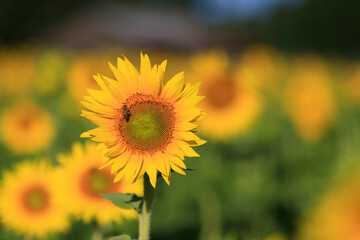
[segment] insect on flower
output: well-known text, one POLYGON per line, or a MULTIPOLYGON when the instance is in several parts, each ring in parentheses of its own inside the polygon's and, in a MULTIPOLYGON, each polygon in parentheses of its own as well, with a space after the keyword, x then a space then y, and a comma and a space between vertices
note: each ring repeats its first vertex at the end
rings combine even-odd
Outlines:
POLYGON ((201 83, 184 83, 184 72, 177 74, 164 84, 164 75, 167 61, 152 67, 148 55, 140 54, 140 72, 126 59, 118 58, 117 67, 109 63, 116 79, 112 79, 101 75, 95 75, 94 78, 102 90, 89 90, 90 97, 86 97, 82 102, 90 111, 83 110, 82 115, 100 127, 92 129, 82 134, 81 137, 91 137, 100 140, 101 147, 105 145, 104 152, 107 161, 106 166, 112 165, 111 172, 116 173, 115 183, 124 178, 127 183, 134 183, 145 175, 149 176, 152 187, 156 188, 157 174, 159 170, 167 184, 170 184, 171 170, 185 175, 186 166, 184 162, 184 156, 193 157, 200 157, 191 147, 200 146, 206 142, 190 131, 198 127, 200 121, 205 117, 204 112, 196 105, 205 98, 197 95, 201 83))
POLYGON ((128 122, 129 120, 130 112, 127 107, 127 105, 124 105, 123 108, 123 115, 124 119, 128 122))

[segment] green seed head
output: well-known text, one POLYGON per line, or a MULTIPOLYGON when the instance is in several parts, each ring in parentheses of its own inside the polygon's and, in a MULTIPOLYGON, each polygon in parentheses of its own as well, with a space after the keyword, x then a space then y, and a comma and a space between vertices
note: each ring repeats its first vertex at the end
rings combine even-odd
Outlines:
POLYGON ((164 122, 162 121, 161 116, 154 111, 145 111, 135 115, 129 123, 130 132, 133 138, 137 139, 139 141, 146 143, 146 142, 150 142, 157 139, 159 137, 161 130, 162 132, 164 127, 164 122))
POLYGON ((158 150, 167 145, 172 134, 174 121, 173 111, 163 104, 156 102, 144 102, 133 105, 129 110, 130 115, 128 121, 123 121, 120 130, 125 140, 132 149, 139 151, 153 151, 158 150))
POLYGON ((98 170, 90 173, 89 180, 89 186, 94 193, 105 193, 109 188, 110 185, 111 187, 112 180, 105 172, 103 173, 98 170))
POLYGON ((47 193, 40 189, 33 189, 26 194, 25 199, 25 203, 28 208, 33 211, 37 211, 42 209, 46 207, 48 203, 48 198, 47 193))

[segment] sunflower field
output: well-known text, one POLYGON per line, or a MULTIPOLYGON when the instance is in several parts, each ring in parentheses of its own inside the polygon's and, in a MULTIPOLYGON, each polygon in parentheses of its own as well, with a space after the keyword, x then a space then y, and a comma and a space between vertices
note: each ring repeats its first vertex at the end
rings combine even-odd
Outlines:
POLYGON ((34 0, 33 4, 5 0, 0 10, 0 240, 276 240, 360 240, 360 59, 357 27, 360 3, 350 0, 329 2, 325 0, 273 1, 207 1, 203 0, 169 1, 54 1, 52 6, 34 0), (271 2, 284 2, 279 8, 267 6, 271 2), (255 14, 255 8, 264 9, 255 14))
MULTIPOLYGON (((174 51, 142 50, 150 55, 152 63, 159 63, 168 58, 165 82, 179 71, 185 70, 185 80, 190 83, 201 82, 199 95, 207 97, 199 105, 206 114, 195 133, 208 142, 196 148, 199 158, 185 158, 186 176, 173 172, 170 187, 159 177, 156 189, 152 221, 151 239, 357 239, 360 195, 359 187, 360 183, 358 166, 360 135, 359 121, 360 117, 360 66, 357 62, 337 58, 331 59, 315 54, 294 55, 284 53, 270 46, 254 45, 234 55, 220 49, 212 49, 186 54, 174 51)), ((86 108, 79 104, 88 89, 98 89, 93 76, 100 73, 113 78, 105 60, 115 64, 118 56, 126 55, 138 70, 140 49, 124 50, 114 49, 73 52, 46 48, 2 49, 0 63, 1 97, 1 193, 0 204, 1 226, 0 239, 104 239, 124 233, 137 236, 136 211, 117 208, 101 197, 99 193, 116 191, 142 194, 141 178, 133 184, 113 183, 110 168, 98 169, 102 164, 103 156, 94 143, 79 136, 95 126, 79 115, 86 108)))

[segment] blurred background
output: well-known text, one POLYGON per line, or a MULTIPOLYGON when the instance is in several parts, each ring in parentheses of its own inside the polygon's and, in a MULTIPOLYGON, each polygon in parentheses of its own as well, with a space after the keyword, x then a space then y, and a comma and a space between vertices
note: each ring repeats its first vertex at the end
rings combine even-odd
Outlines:
MULTIPOLYGON (((174 173, 170 187, 160 180, 156 190, 156 200, 152 220, 152 240, 166 239, 177 240, 189 239, 212 240, 264 239, 271 240, 300 239, 310 240, 325 239, 360 239, 360 120, 360 14, 360 1, 351 0, 134 0, 83 1, 65 0, 43 1, 0 0, 0 171, 13 171, 16 165, 24 161, 46 158, 58 167, 57 155, 61 153, 69 153, 74 142, 84 142, 79 135, 95 126, 80 116, 81 107, 80 102, 87 93, 85 88, 97 88, 92 75, 100 73, 113 78, 107 62, 116 63, 116 58, 125 55, 138 69, 140 52, 148 53, 153 65, 168 59, 166 79, 181 71, 185 71, 185 79, 192 82, 202 81, 201 94, 207 97, 201 106, 208 115, 198 133, 209 142, 196 149, 202 157, 185 160, 186 165, 196 171, 189 171, 185 177, 174 173)), ((70 217, 70 227, 65 231, 48 235, 45 239, 107 239, 112 236, 127 233, 137 237, 137 219, 105 224, 100 234, 92 234, 99 229, 96 220, 86 222, 70 217)), ((3 223, 0 227, 0 239, 33 239, 3 223)))

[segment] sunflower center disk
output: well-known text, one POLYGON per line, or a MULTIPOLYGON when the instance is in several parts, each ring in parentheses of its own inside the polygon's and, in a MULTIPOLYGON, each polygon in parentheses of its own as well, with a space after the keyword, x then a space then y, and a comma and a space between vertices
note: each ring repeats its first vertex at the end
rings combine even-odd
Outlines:
POLYGON ((172 106, 165 103, 153 100, 154 101, 148 100, 144 101, 141 101, 134 104, 128 109, 130 114, 127 122, 124 118, 120 124, 120 132, 128 146, 131 150, 136 152, 153 154, 154 152, 164 150, 171 141, 174 127, 174 122, 175 118, 172 106))
POLYGON ((19 125, 20 129, 25 129, 29 128, 32 123, 32 121, 29 117, 25 117, 24 115, 24 118, 19 120, 19 125))
POLYGON ((48 206, 49 202, 49 198, 48 193, 43 189, 39 188, 35 188, 27 191, 24 196, 24 203, 27 209, 33 212, 37 212, 42 210, 46 208, 48 206))
POLYGON ((89 183, 93 191, 99 193, 106 191, 111 183, 111 179, 109 177, 104 174, 95 174, 89 177, 89 183))
POLYGON ((32 127, 33 124, 38 121, 41 120, 42 116, 43 116, 41 111, 40 110, 33 107, 28 107, 30 108, 26 109, 26 112, 21 112, 18 117, 17 123, 19 128, 23 130, 26 130, 32 127))
POLYGON ((102 193, 108 193, 114 191, 115 191, 116 186, 113 182, 113 178, 110 173, 104 170, 100 170, 96 168, 92 168, 86 173, 85 173, 83 181, 83 189, 86 194, 97 198, 102 196, 99 195, 102 193))
POLYGON ((236 93, 235 84, 232 80, 220 79, 213 81, 208 87, 205 94, 207 96, 207 100, 213 107, 218 108, 223 108, 227 106, 232 103, 232 102, 235 98, 236 93))

